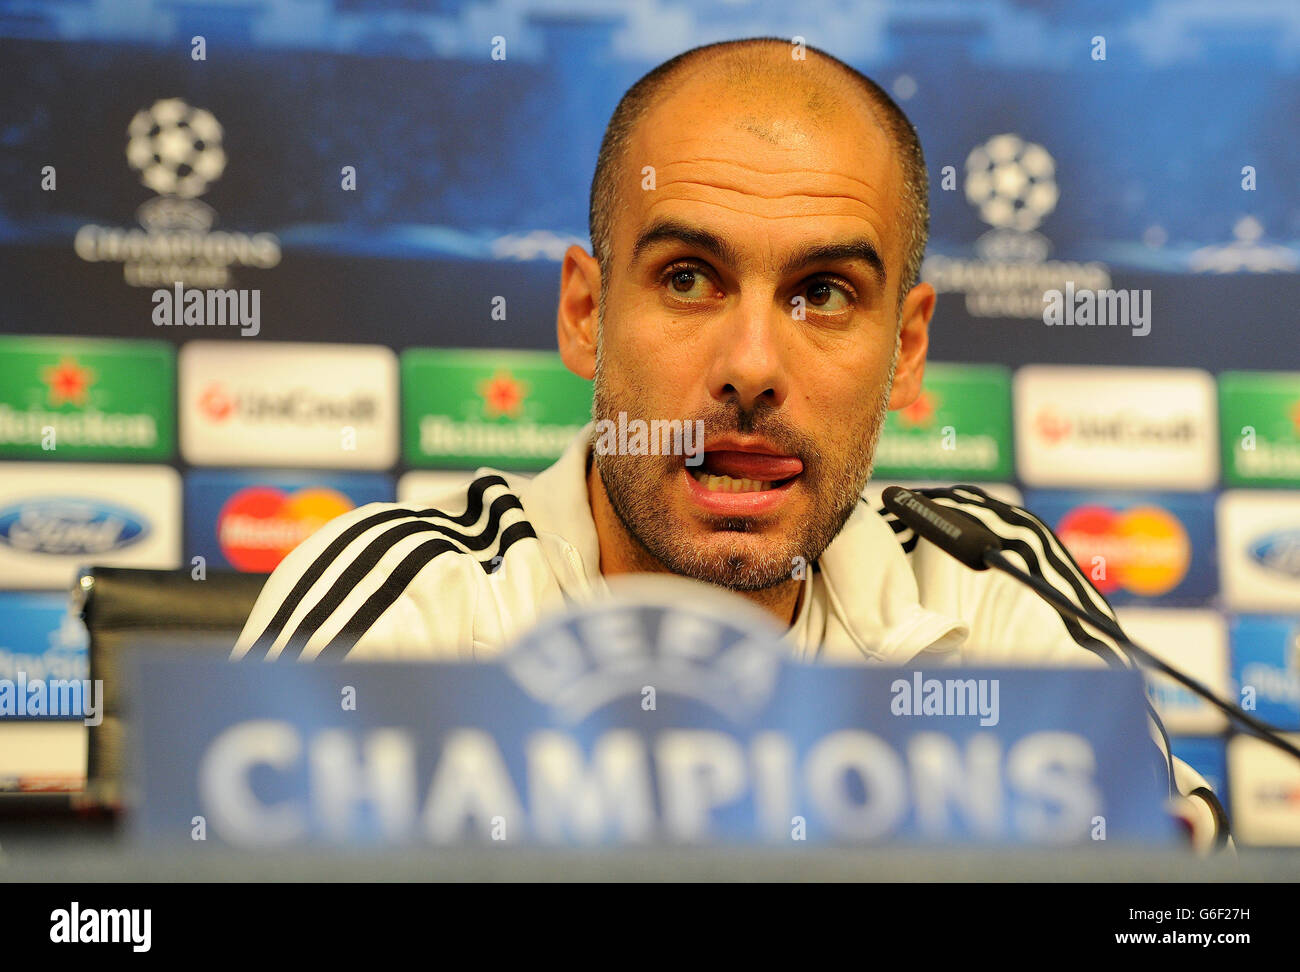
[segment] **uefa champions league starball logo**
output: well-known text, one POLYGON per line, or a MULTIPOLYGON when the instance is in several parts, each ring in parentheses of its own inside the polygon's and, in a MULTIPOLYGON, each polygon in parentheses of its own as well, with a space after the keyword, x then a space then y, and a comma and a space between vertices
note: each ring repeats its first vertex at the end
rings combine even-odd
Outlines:
POLYGON ((210 111, 190 105, 179 97, 158 99, 142 110, 134 100, 126 110, 134 112, 126 129, 126 163, 153 194, 136 208, 137 228, 87 223, 77 230, 73 245, 78 258, 89 263, 121 264, 124 282, 135 287, 168 288, 182 282, 192 288, 225 288, 231 284, 235 267, 270 269, 282 259, 279 241, 272 233, 228 229, 218 233, 210 232, 218 219, 218 211, 199 198, 223 175, 227 165, 223 127, 210 111))
POLYGON ((1056 208, 1060 198, 1055 159, 1044 146, 1015 133, 1005 132, 988 137, 971 149, 965 161, 964 196, 988 228, 973 242, 974 258, 963 255, 932 253, 926 259, 921 272, 939 294, 952 293, 963 296, 967 314, 979 318, 1013 318, 1042 321, 1045 291, 1064 288, 1068 280, 1080 289, 1103 290, 1110 286, 1109 268, 1097 261, 1047 260, 1053 244, 1038 228, 1056 208))
POLYGON ((1059 192, 1055 179, 1055 162, 1044 146, 1026 141, 1017 135, 1008 133, 994 136, 972 150, 966 160, 965 194, 967 199, 978 211, 982 219, 995 228, 1025 232, 1036 229, 1057 204, 1059 192))
POLYGON ((224 171, 227 159, 221 144, 223 130, 213 115, 205 109, 195 108, 178 98, 157 100, 151 107, 137 112, 128 126, 127 160, 139 172, 142 184, 160 195, 191 199, 202 194, 224 171))
POLYGON ((574 606, 535 625, 501 658, 506 669, 524 691, 565 721, 580 722, 607 705, 630 702, 646 711, 646 693, 697 702, 734 721, 746 721, 771 701, 786 648, 781 640, 783 633, 765 613, 735 594, 679 576, 655 574, 613 578, 605 582, 612 597, 574 606))

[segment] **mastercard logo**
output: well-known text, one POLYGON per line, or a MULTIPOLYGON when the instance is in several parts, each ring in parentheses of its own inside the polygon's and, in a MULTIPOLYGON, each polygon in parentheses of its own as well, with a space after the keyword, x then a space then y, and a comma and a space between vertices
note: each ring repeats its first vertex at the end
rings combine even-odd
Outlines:
POLYGON ((1185 578, 1191 562, 1191 544, 1182 523, 1165 509, 1147 506, 1120 511, 1100 506, 1085 506, 1073 510, 1060 521, 1056 532, 1081 569, 1104 595, 1121 590, 1138 596, 1155 597, 1172 591, 1185 578))
POLYGON ((223 555, 237 569, 245 572, 268 573, 297 545, 331 519, 352 509, 354 505, 349 498, 335 490, 318 487, 308 487, 289 493, 270 486, 256 486, 241 490, 229 498, 220 511, 217 521, 217 537, 223 555))

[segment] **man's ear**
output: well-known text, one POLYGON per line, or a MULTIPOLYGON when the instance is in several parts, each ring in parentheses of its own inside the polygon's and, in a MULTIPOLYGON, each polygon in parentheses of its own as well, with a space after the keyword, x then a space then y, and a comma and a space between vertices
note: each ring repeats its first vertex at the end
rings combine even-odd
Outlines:
POLYGON ((597 261, 576 243, 567 249, 562 262, 560 295, 557 312, 557 342, 562 360, 569 370, 580 377, 590 381, 594 378, 596 357, 598 302, 601 284, 600 270, 597 261))
POLYGON ((890 410, 908 407, 918 398, 921 390, 928 344, 928 326, 936 304, 936 293, 930 284, 921 282, 911 289, 904 299, 901 315, 901 326, 899 336, 900 348, 889 405, 890 410))

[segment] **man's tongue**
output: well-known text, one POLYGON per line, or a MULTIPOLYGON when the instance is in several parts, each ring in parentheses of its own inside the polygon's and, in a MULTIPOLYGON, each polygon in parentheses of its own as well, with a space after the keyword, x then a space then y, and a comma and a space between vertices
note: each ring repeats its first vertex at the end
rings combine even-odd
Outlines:
POLYGON ((767 482, 788 479, 803 472, 802 462, 795 456, 776 456, 747 452, 718 450, 706 452, 702 466, 709 474, 767 482))

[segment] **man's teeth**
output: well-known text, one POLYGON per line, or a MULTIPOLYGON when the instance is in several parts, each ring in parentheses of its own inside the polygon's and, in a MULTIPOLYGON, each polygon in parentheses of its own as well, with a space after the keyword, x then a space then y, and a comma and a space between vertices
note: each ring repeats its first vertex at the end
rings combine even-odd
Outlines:
POLYGON ((714 475, 696 470, 690 470, 691 474, 709 491, 732 492, 737 493, 770 490, 772 483, 747 479, 739 479, 723 475, 714 475))

